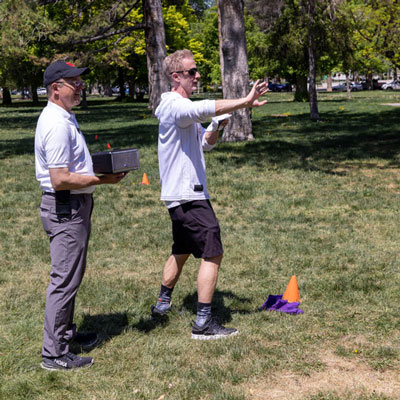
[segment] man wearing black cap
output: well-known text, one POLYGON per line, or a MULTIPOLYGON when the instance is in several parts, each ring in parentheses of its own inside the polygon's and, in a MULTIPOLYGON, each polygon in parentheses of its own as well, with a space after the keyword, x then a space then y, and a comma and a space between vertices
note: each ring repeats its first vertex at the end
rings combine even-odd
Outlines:
POLYGON ((48 97, 48 104, 43 110, 38 120, 35 137, 35 155, 36 177, 43 192, 40 213, 43 226, 50 240, 50 249, 52 266, 46 300, 44 327, 44 336, 42 352, 42 368, 49 370, 67 370, 91 366, 93 362, 92 357, 81 357, 70 352, 69 344, 74 341, 83 348, 91 348, 97 341, 97 335, 93 333, 77 333, 73 319, 75 298, 85 271, 87 249, 91 226, 91 214, 93 206, 92 194, 97 184, 115 184, 124 177, 125 173, 96 176, 93 171, 92 160, 83 135, 71 110, 80 103, 82 90, 84 83, 80 76, 89 72, 89 68, 78 68, 72 64, 61 60, 53 63, 45 70, 44 79, 48 97))

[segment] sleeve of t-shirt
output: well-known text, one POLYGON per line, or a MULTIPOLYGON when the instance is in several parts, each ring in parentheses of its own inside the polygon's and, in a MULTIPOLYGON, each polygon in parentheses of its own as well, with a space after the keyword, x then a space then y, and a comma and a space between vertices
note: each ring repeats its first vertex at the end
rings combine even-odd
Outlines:
POLYGON ((215 100, 192 101, 188 99, 183 99, 175 102, 175 116, 176 122, 179 127, 184 128, 194 123, 203 123, 215 115, 215 100))
POLYGON ((70 162, 71 145, 70 142, 70 132, 69 127, 64 124, 57 124, 50 130, 46 136, 45 147, 48 168, 57 168, 68 167, 70 162))

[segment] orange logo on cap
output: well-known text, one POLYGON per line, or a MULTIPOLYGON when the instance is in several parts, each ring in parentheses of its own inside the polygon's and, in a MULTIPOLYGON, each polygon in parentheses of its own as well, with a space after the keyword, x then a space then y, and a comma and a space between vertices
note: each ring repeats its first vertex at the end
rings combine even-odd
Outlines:
POLYGON ((71 63, 67 62, 66 63, 66 64, 72 67, 75 67, 75 65, 71 63))

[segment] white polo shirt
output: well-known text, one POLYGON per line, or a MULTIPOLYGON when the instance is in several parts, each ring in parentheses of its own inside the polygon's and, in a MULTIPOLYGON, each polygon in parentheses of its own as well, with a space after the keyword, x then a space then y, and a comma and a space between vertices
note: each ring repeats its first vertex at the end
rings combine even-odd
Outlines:
POLYGON ((209 151, 216 145, 209 145, 205 139, 205 130, 200 123, 205 122, 215 115, 215 100, 192 101, 176 92, 168 92, 162 94, 160 103, 155 114, 159 121, 159 132, 158 145, 159 167, 161 186, 161 200, 165 201, 168 208, 188 201, 209 199, 206 181, 206 169, 203 150, 209 151))
MULTIPOLYGON (((74 114, 67 111, 61 107, 49 101, 47 105, 42 111, 37 124, 35 138, 35 155, 36 177, 40 184, 42 191, 51 192, 55 191, 51 184, 49 172, 49 168, 58 168, 67 167, 70 172, 86 175, 94 176, 92 160, 83 135, 80 130, 74 114)), ((92 193, 96 186, 90 186, 85 188, 70 191, 74 194, 81 193, 92 193)))

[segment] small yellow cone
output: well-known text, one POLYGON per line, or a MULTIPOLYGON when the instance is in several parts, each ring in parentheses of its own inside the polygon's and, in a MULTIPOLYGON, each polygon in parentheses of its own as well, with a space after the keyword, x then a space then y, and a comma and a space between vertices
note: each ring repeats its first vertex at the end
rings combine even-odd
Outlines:
POLYGON ((146 173, 143 174, 143 175, 141 184, 144 185, 149 185, 149 181, 146 173))
POLYGON ((295 275, 294 274, 291 278, 282 298, 283 300, 287 300, 289 304, 290 303, 295 302, 300 302, 298 285, 297 283, 297 279, 295 275))

